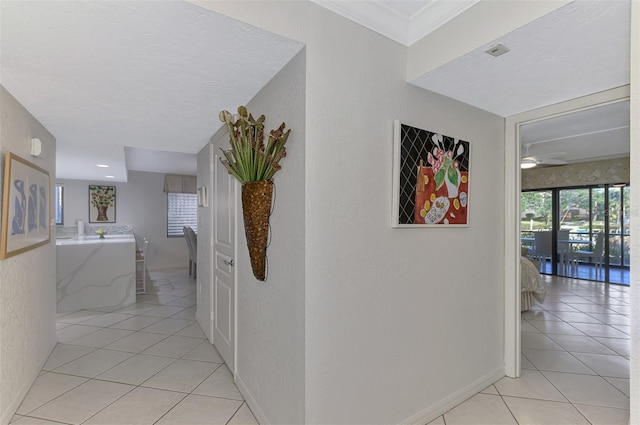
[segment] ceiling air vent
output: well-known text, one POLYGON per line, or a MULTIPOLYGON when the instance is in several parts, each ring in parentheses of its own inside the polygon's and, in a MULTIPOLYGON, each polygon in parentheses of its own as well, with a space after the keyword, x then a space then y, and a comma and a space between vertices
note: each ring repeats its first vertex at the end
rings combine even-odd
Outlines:
POLYGON ((487 53, 492 56, 497 57, 509 52, 508 48, 502 44, 498 43, 498 44, 493 45, 484 51, 487 53))

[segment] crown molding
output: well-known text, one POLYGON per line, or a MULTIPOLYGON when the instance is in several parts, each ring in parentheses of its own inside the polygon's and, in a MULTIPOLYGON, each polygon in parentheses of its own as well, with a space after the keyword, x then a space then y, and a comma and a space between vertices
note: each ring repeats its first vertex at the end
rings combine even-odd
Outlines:
POLYGON ((377 0, 371 1, 310 0, 314 3, 355 22, 369 29, 406 46, 411 45, 450 20, 479 2, 480 0, 449 1, 441 0, 424 0, 425 5, 419 10, 410 16, 404 15, 386 4, 387 2, 377 0))

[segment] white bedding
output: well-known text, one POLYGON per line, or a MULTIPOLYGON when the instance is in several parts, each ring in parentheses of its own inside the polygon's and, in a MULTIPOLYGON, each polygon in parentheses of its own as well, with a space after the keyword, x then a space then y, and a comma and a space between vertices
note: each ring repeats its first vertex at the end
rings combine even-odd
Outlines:
POLYGON ((521 292, 531 292, 533 296, 539 303, 543 303, 546 295, 546 289, 542 277, 541 277, 537 268, 534 264, 525 257, 521 257, 521 292))

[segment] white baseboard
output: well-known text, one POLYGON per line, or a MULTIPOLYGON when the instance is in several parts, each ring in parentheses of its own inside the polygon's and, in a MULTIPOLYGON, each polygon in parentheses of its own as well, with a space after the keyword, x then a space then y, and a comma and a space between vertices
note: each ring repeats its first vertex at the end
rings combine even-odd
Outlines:
POLYGON ((432 421, 454 407, 476 394, 505 376, 505 370, 503 365, 488 374, 480 378, 458 391, 457 391, 425 409, 410 417, 402 421, 400 425, 423 425, 432 421))
POLYGON ((45 363, 56 345, 57 341, 51 346, 51 348, 37 364, 38 366, 32 372, 27 380, 11 402, 4 409, 0 418, 0 425, 8 425, 26 396, 34 382, 39 375, 45 363))
POLYGON ((266 416, 258 404, 253 396, 247 388, 242 379, 239 375, 236 375, 236 385, 255 417, 257 421, 260 425, 269 425, 270 423, 266 416))

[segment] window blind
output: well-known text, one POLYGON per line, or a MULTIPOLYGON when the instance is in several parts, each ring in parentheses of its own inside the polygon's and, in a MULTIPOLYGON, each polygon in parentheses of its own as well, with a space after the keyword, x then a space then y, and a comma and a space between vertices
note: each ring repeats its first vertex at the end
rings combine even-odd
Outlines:
POLYGON ((184 236, 183 229, 184 225, 190 227, 197 233, 197 194, 181 193, 167 193, 167 237, 184 236))

